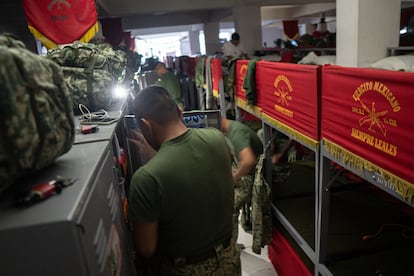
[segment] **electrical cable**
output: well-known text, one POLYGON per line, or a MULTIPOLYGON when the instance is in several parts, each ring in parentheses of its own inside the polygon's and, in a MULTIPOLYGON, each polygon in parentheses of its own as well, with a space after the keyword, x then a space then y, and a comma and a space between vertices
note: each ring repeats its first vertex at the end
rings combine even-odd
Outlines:
POLYGON ((90 111, 85 105, 81 104, 79 104, 78 107, 82 115, 80 116, 79 120, 88 121, 102 121, 109 117, 109 116, 106 110, 102 109, 100 111, 94 112, 90 112, 90 111))
POLYGON ((414 239, 414 227, 411 227, 407 225, 401 224, 382 224, 377 232, 373 234, 363 235, 362 238, 364 240, 368 240, 379 236, 383 231, 385 227, 401 227, 401 236, 406 239, 414 239))

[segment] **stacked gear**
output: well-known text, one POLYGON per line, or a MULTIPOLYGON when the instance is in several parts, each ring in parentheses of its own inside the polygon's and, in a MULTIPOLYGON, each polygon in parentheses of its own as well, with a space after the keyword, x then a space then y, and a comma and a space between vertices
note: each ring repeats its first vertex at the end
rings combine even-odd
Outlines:
POLYGON ((0 35, 0 89, 2 97, 0 104, 0 193, 16 183, 18 178, 48 166, 58 157, 70 150, 74 141, 74 118, 72 106, 72 97, 65 83, 61 68, 54 62, 44 57, 34 54, 25 48, 23 43, 7 35, 0 35))
POLYGON ((87 106, 89 110, 94 111, 101 109, 106 109, 111 105, 113 88, 125 77, 126 57, 124 52, 120 50, 116 51, 108 44, 96 44, 77 42, 49 50, 47 56, 62 67, 66 83, 73 96, 73 107, 76 112, 80 103, 87 106))

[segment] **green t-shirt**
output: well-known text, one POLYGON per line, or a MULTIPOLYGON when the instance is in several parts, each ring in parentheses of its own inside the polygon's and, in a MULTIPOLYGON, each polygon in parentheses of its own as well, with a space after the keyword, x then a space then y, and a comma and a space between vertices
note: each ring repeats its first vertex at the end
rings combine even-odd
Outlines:
POLYGON ((167 72, 156 80, 155 84, 164 88, 169 92, 171 96, 176 102, 178 104, 182 106, 183 104, 181 92, 181 88, 180 83, 177 77, 171 72, 167 72))
POLYGON ((263 153, 263 143, 255 132, 249 127, 239 122, 230 120, 227 133, 227 136, 231 142, 234 148, 234 151, 236 155, 235 157, 238 158, 239 153, 244 149, 250 146, 257 157, 263 153))
POLYGON ((129 219, 133 222, 159 222, 159 248, 162 254, 172 257, 189 256, 197 254, 211 248, 219 242, 230 236, 232 229, 232 218, 234 198, 234 191, 232 183, 231 158, 222 133, 218 129, 208 128, 204 129, 190 129, 180 136, 165 142, 155 156, 145 165, 135 172, 131 182, 129 194, 129 219))

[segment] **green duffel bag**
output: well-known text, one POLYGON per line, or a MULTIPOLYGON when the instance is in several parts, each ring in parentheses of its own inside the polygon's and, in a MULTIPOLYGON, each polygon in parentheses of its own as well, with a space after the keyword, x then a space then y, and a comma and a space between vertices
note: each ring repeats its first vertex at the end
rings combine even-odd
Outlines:
POLYGON ((64 81, 62 70, 56 63, 44 57, 35 54, 24 48, 9 44, 11 38, 0 36, 0 74, 0 165, 0 193, 18 182, 18 178, 44 168, 54 162, 57 158, 70 150, 74 141, 75 129, 71 95, 64 81))

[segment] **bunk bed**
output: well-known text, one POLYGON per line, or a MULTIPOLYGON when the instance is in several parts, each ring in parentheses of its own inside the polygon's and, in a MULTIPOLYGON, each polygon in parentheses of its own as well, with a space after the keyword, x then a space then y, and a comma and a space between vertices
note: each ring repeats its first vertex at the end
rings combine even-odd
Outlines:
MULTIPOLYGON (((319 146, 319 99, 320 66, 291 64, 276 62, 260 61, 256 63, 257 89, 257 104, 262 110, 262 119, 267 133, 271 129, 275 129, 304 146, 312 153, 309 160, 299 160, 290 165, 290 176, 285 180, 272 185, 273 209, 276 221, 281 225, 274 230, 288 240, 291 239, 290 245, 296 249, 295 251, 307 265, 307 270, 301 271, 302 275, 316 271, 317 241, 317 197, 319 146)), ((276 271, 282 271, 286 266, 282 263, 275 263, 276 271)), ((270 255, 274 252, 272 245, 269 249, 270 255)))
POLYGON ((291 165, 291 174, 285 182, 272 186, 273 212, 275 219, 275 227, 272 244, 268 246, 269 257, 280 275, 406 275, 410 272, 409 250, 414 246, 414 213, 412 208, 414 192, 411 156, 414 150, 410 144, 414 124, 410 117, 410 89, 414 80, 414 74, 373 69, 351 68, 328 65, 324 67, 261 61, 256 63, 257 104, 249 107, 242 88, 244 67, 248 61, 238 61, 235 95, 237 106, 261 117, 265 130, 265 142, 271 140, 269 130, 274 129, 292 138, 315 152, 314 160, 300 160, 291 165), (290 104, 281 107, 281 93, 290 104), (299 270, 291 270, 294 265, 299 270))
POLYGON ((414 152, 411 142, 414 123, 411 118, 411 90, 414 80, 414 74, 410 73, 373 69, 326 66, 322 68, 321 127, 321 149, 319 203, 319 262, 318 266, 321 275, 409 275, 412 270, 409 253, 414 244, 412 233, 414 224, 413 205, 414 186, 413 163, 411 157, 414 152), (341 165, 342 169, 360 177, 360 183, 346 190, 333 191, 330 184, 337 179, 331 168, 331 162, 341 165))
MULTIPOLYGON (((256 61, 256 105, 249 104, 243 87, 244 79, 249 65, 247 60, 239 60, 236 65, 235 92, 236 103, 238 108, 245 110, 261 119, 263 123, 265 145, 271 140, 273 130, 286 136, 305 146, 308 151, 312 152, 310 160, 299 160, 290 166, 291 173, 286 181, 272 184, 272 208, 275 219, 275 226, 272 243, 268 246, 269 258, 280 275, 312 275, 316 268, 317 260, 317 202, 319 146, 319 102, 320 66, 288 64, 278 62, 256 61), (307 218, 303 224, 302 218, 307 218), (305 203, 298 206, 298 202, 305 203)), ((271 170, 266 170, 266 178, 272 183, 271 170)), ((267 160, 266 168, 270 168, 270 152, 266 152, 267 160)))
MULTIPOLYGON (((272 242, 268 248, 270 259, 280 275, 408 275, 411 271, 409 254, 414 245, 414 214, 413 210, 414 184, 413 163, 411 159, 414 149, 411 145, 414 123, 411 119, 410 104, 410 89, 414 82, 414 74, 368 68, 349 68, 332 65, 319 66, 262 61, 256 61, 255 85, 257 101, 253 104, 249 103, 243 86, 249 64, 249 60, 236 60, 234 81, 234 95, 237 108, 259 118, 263 123, 265 145, 271 140, 273 129, 298 142, 315 154, 310 160, 299 160, 290 165, 291 174, 286 181, 272 185, 272 206, 275 227, 272 242)), ((272 173, 266 170, 266 178, 271 181, 272 173)), ((267 150, 267 161, 270 154, 267 150)))

